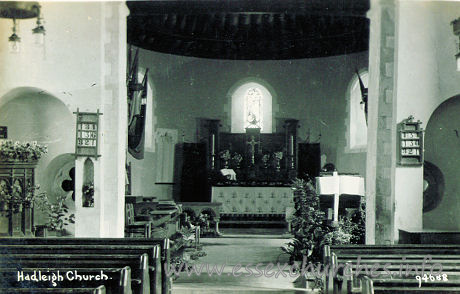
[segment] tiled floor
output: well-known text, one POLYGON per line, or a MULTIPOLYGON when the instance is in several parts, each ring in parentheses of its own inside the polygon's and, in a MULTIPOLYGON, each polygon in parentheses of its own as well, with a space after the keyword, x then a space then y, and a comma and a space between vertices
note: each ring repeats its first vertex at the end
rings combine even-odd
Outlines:
POLYGON ((208 256, 200 258, 195 268, 202 273, 189 272, 189 276, 183 271, 173 284, 173 294, 194 293, 307 293, 306 289, 297 288, 294 282, 296 278, 289 275, 288 267, 283 265, 288 263, 289 256, 281 251, 281 247, 290 241, 284 231, 270 231, 264 228, 262 232, 247 229, 231 230, 222 230, 223 237, 217 238, 204 238, 200 240, 208 256), (273 276, 269 277, 261 273, 271 263, 274 267, 266 273, 273 276))

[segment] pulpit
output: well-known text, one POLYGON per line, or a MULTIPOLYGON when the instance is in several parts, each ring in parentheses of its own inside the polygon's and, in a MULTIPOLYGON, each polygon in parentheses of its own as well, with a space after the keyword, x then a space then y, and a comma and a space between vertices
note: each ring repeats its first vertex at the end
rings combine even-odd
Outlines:
POLYGON ((328 197, 333 197, 333 221, 338 223, 339 209, 341 203, 349 202, 357 202, 359 205, 360 198, 365 195, 364 182, 364 178, 360 176, 350 175, 340 175, 335 171, 331 175, 327 175, 316 177, 316 189, 321 198, 328 197))
MULTIPOLYGON (((34 187, 35 168, 37 164, 36 160, 32 162, 10 161, 0 161, 0 195, 11 192, 11 190, 16 189, 20 193, 22 198, 25 199, 28 190, 34 187)), ((28 236, 32 236, 33 218, 33 208, 29 205, 25 205, 27 201, 21 201, 21 204, 16 212, 11 205, 6 208, 10 211, 2 211, 0 218, 0 236, 12 236, 17 237, 28 236)))

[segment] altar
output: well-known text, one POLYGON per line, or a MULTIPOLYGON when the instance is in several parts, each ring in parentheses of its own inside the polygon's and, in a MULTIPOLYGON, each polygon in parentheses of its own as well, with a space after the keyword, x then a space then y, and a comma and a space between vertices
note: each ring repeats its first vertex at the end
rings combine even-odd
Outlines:
POLYGON ((184 163, 182 167, 180 202, 203 202, 220 203, 221 225, 286 225, 286 214, 291 213, 294 207, 293 192, 291 188, 292 181, 297 177, 311 177, 319 174, 320 156, 319 143, 313 144, 300 142, 297 135, 298 121, 293 119, 286 119, 276 128, 278 132, 264 133, 256 125, 247 127, 244 133, 234 133, 222 131, 220 121, 212 119, 201 119, 197 132, 200 143, 195 144, 197 148, 192 149, 181 157, 184 163), (201 173, 196 171, 206 171, 201 173))
POLYGON ((212 195, 211 202, 218 202, 222 203, 221 209, 220 211, 221 215, 274 215, 285 216, 286 210, 289 207, 294 207, 293 196, 293 190, 289 187, 246 187, 232 186, 222 187, 214 186, 212 189, 212 195))

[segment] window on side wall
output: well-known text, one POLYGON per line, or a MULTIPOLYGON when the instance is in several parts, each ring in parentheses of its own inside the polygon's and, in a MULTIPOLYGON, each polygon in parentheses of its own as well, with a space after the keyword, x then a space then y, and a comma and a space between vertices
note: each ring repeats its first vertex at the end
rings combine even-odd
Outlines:
MULTIPOLYGON (((348 132, 347 137, 348 141, 347 148, 350 152, 365 152, 367 145, 367 125, 365 111, 365 105, 362 97, 360 83, 358 76, 355 74, 348 89, 348 114, 347 118, 348 124, 348 132)), ((365 88, 367 88, 369 75, 367 70, 362 70, 358 73, 365 88)))

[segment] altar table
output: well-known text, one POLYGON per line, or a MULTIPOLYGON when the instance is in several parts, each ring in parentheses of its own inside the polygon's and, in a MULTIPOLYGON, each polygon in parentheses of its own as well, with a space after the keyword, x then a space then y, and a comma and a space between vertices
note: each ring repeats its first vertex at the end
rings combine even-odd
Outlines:
POLYGON ((293 196, 293 190, 289 187, 252 187, 230 186, 213 186, 212 191, 211 202, 218 202, 222 203, 220 210, 221 214, 254 215, 274 214, 285 215, 287 207, 294 207, 293 196))

